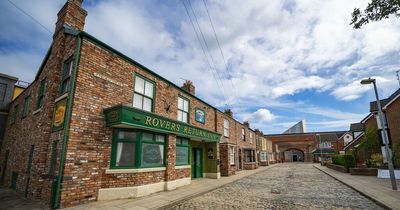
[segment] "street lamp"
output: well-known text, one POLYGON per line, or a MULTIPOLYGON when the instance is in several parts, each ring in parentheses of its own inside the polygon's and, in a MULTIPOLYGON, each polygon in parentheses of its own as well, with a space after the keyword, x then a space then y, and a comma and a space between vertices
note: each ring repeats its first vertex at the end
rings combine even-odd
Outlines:
POLYGON ((376 80, 375 79, 367 78, 369 79, 364 79, 360 82, 362 85, 373 84, 376 98, 377 102, 378 112, 378 116, 380 124, 382 131, 382 137, 385 148, 385 151, 388 164, 389 172, 390 177, 393 190, 397 190, 397 185, 395 177, 394 169, 392 160, 389 148, 388 134, 386 128, 386 122, 385 122, 383 113, 377 90, 376 84, 376 80))
POLYGON ((320 156, 320 162, 322 166, 322 150, 321 141, 320 134, 316 134, 316 135, 318 138, 319 142, 320 156))

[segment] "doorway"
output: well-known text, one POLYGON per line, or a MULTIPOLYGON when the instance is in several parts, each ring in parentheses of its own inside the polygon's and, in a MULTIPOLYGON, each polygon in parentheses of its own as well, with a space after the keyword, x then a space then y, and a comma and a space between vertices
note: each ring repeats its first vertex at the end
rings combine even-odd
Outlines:
POLYGON ((203 177, 203 158, 202 149, 200 148, 192 148, 192 156, 191 169, 192 167, 191 175, 192 179, 199 178, 203 177))
POLYGON ((242 170, 242 153, 241 149, 239 149, 239 153, 238 157, 239 161, 239 170, 242 170))

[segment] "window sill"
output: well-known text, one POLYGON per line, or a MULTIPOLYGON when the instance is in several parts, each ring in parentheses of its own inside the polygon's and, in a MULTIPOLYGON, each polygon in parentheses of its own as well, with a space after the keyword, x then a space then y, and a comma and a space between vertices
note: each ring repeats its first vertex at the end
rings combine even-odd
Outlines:
POLYGON ((127 173, 137 173, 150 172, 161 171, 165 171, 166 169, 166 167, 156 167, 154 168, 149 168, 131 169, 106 169, 105 174, 110 174, 127 173))
POLYGON ((191 168, 191 165, 182 165, 178 166, 175 166, 175 169, 184 169, 191 168))
POLYGON ((33 115, 34 115, 42 111, 42 109, 40 108, 38 109, 34 111, 33 110, 33 115))
POLYGON ((68 96, 68 92, 65 93, 59 97, 55 99, 55 101, 53 102, 57 102, 67 97, 68 96))

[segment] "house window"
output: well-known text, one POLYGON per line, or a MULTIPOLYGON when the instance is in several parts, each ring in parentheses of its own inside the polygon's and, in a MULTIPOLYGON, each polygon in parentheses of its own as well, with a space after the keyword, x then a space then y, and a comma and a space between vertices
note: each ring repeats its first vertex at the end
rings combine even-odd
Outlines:
POLYGON ((250 132, 250 142, 252 145, 253 141, 253 133, 250 132))
POLYGON ((29 96, 25 97, 22 113, 22 117, 26 117, 28 115, 29 109, 29 102, 30 96, 29 96))
POLYGON ((0 84, 0 103, 3 103, 4 102, 7 88, 7 84, 1 83, 0 84))
POLYGON ((241 137, 243 141, 246 141, 245 130, 243 127, 242 130, 241 128, 242 133, 241 137))
POLYGON ((235 150, 234 146, 230 146, 230 150, 229 153, 230 151, 229 155, 230 161, 230 165, 235 165, 235 150))
POLYGON ((190 149, 189 143, 189 139, 178 137, 176 139, 176 165, 189 165, 189 147, 190 149))
POLYGON ((133 101, 133 107, 147 111, 151 112, 153 110, 154 98, 155 89, 154 86, 154 82, 153 82, 142 77, 137 75, 135 78, 134 96, 133 101))
POLYGON ((43 103, 43 99, 45 94, 43 93, 45 93, 46 79, 44 79, 40 82, 39 93, 38 91, 37 107, 39 110, 42 107, 43 103))
POLYGON ((19 109, 19 105, 18 104, 14 106, 14 109, 11 123, 15 123, 18 113, 19 109))
POLYGON ((182 122, 188 123, 189 109, 189 100, 188 100, 184 98, 179 96, 178 99, 178 120, 182 122))
POLYGON ((138 131, 118 130, 114 130, 112 147, 111 168, 138 168, 155 167, 159 167, 164 166, 165 154, 165 136, 153 133, 138 131))
POLYGON ((225 137, 229 137, 229 121, 226 119, 224 119, 224 135, 225 137))
POLYGON ((254 150, 246 149, 244 151, 244 161, 247 162, 255 162, 255 152, 254 150))
POLYGON ((61 94, 68 92, 69 88, 70 78, 72 71, 73 66, 72 63, 72 57, 71 57, 65 61, 63 66, 61 82, 60 91, 61 94))

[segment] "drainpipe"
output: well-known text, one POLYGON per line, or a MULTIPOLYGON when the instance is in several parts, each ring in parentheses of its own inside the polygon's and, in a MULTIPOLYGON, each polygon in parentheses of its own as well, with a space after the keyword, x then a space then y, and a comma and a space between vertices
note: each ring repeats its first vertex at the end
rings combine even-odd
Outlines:
POLYGON ((70 125, 70 121, 72 110, 72 104, 74 95, 76 78, 77 74, 77 70, 80 56, 81 41, 81 37, 79 34, 77 37, 77 45, 75 57, 75 61, 73 74, 70 86, 70 90, 68 94, 68 102, 66 111, 65 116, 65 121, 63 133, 63 142, 60 160, 58 177, 57 180, 57 186, 55 200, 54 202, 55 204, 54 208, 58 208, 60 207, 61 185, 63 175, 64 163, 65 159, 68 136, 70 125))

